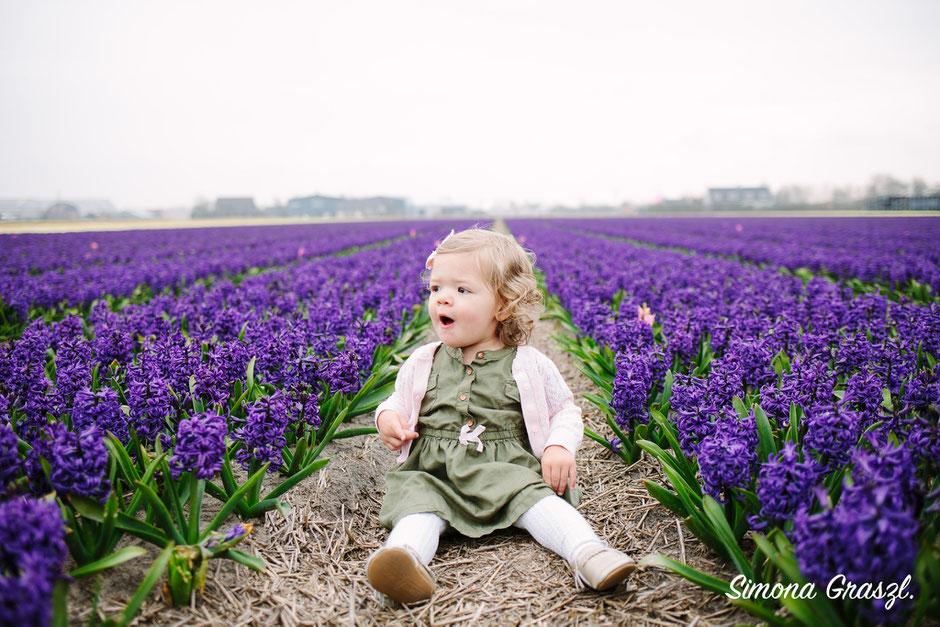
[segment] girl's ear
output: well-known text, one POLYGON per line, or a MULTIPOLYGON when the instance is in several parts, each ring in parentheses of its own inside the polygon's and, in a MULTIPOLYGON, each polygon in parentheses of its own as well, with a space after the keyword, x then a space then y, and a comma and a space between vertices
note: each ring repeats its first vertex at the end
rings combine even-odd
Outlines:
POLYGON ((506 320, 510 316, 510 312, 506 308, 505 304, 503 304, 500 309, 496 314, 497 321, 502 322, 506 320))

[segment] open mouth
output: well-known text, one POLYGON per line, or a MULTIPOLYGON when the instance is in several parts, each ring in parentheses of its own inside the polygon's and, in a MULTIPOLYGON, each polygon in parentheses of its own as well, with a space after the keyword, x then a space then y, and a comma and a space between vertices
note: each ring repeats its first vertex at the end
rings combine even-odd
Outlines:
POLYGON ((442 326, 446 328, 453 325, 455 321, 451 318, 447 316, 440 316, 439 319, 442 326))

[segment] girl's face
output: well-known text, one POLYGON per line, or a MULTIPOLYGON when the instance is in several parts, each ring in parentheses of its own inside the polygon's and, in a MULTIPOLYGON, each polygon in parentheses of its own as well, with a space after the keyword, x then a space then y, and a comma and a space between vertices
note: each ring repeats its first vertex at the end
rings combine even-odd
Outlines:
POLYGON ((480 350, 494 350, 504 347, 497 335, 499 300, 483 276, 475 252, 439 254, 435 257, 430 276, 429 312, 433 328, 444 343, 449 346, 463 349, 465 360, 480 350))

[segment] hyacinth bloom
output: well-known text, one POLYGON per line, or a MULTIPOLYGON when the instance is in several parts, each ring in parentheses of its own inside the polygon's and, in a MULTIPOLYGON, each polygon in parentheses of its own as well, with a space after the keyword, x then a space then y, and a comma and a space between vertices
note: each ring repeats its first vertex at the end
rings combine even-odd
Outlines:
POLYGON ((139 438, 145 441, 153 441, 167 428, 166 418, 173 412, 171 389, 169 383, 159 372, 149 371, 140 368, 132 370, 127 382, 126 396, 130 410, 130 422, 139 438))
POLYGON ((750 485, 757 460, 756 443, 756 428, 753 413, 745 419, 739 419, 736 415, 728 414, 713 424, 710 433, 702 438, 696 449, 697 459, 705 493, 710 494, 717 502, 724 504, 731 495, 733 488, 746 488, 750 485))
POLYGON ((836 407, 830 410, 821 409, 807 414, 805 421, 807 428, 803 441, 804 450, 809 450, 817 455, 821 464, 828 469, 847 464, 861 434, 861 426, 858 414, 848 409, 836 407))
POLYGON ((612 398, 609 405, 616 413, 616 422, 621 428, 631 431, 639 424, 646 424, 649 420, 646 402, 653 383, 653 377, 649 362, 652 356, 627 352, 618 354, 616 363, 617 371, 613 384, 612 398))
POLYGON ((53 501, 17 497, 0 504, 0 625, 46 625, 50 623, 52 611, 51 604, 52 591, 55 581, 63 576, 62 566, 67 554, 65 542, 65 525, 58 507, 53 501))
POLYGON ((786 441, 783 449, 766 462, 761 465, 758 478, 757 493, 761 513, 750 520, 752 527, 757 530, 765 529, 769 524, 782 526, 784 522, 792 519, 801 506, 808 506, 811 500, 816 482, 819 478, 821 468, 813 461, 800 461, 800 455, 794 442, 786 441))
POLYGON ((202 413, 180 421, 177 433, 176 444, 169 462, 173 478, 178 480, 184 472, 190 472, 200 479, 209 479, 221 469, 224 459, 227 428, 225 418, 213 413, 202 413))
POLYGON ((7 489, 10 483, 18 477, 23 467, 23 463, 18 451, 18 439, 11 426, 7 423, 0 423, 0 497, 5 497, 7 494, 7 489))
POLYGON ((71 418, 73 427, 77 432, 95 426, 105 432, 109 432, 126 444, 129 438, 127 418, 121 408, 121 404, 117 392, 109 387, 103 387, 96 393, 87 388, 81 390, 76 394, 73 404, 71 418))
POLYGON ((94 425, 78 433, 67 431, 61 424, 54 428, 54 435, 50 443, 48 460, 50 467, 49 483, 56 492, 62 494, 75 494, 104 501, 110 490, 110 483, 106 476, 107 472, 108 452, 104 442, 104 433, 94 425))
MULTIPOLYGON (((916 536, 919 524, 912 510, 901 506, 893 496, 895 487, 887 483, 867 483, 859 487, 847 486, 837 507, 810 514, 808 508, 801 509, 794 519, 794 546, 801 573, 810 581, 824 588, 837 575, 843 575, 847 581, 857 584, 884 582, 901 582, 909 575, 913 576, 913 567, 918 551, 916 536)), ((884 600, 875 599, 867 614, 875 620, 889 618, 895 620, 903 614, 903 609, 895 606, 889 615, 884 608, 884 600)), ((898 605, 905 606, 905 601, 898 601, 898 605)))
POLYGON ((243 443, 236 453, 236 457, 244 469, 248 470, 253 462, 270 463, 269 472, 275 472, 281 457, 281 451, 287 442, 285 434, 290 422, 288 399, 279 393, 259 399, 247 407, 245 423, 234 432, 233 439, 243 443))

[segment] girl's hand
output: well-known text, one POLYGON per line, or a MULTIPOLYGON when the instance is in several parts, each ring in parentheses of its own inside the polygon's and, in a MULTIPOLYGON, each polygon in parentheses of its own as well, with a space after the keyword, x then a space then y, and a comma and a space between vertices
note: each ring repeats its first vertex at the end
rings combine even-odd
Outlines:
POLYGON ((572 453, 562 446, 553 444, 545 449, 541 460, 543 480, 560 496, 564 493, 566 486, 574 489, 577 479, 576 462, 572 453))
POLYGON ((379 415, 377 421, 377 427, 380 438, 391 451, 399 451, 405 442, 418 437, 418 433, 410 429, 404 416, 392 410, 384 410, 379 415))

